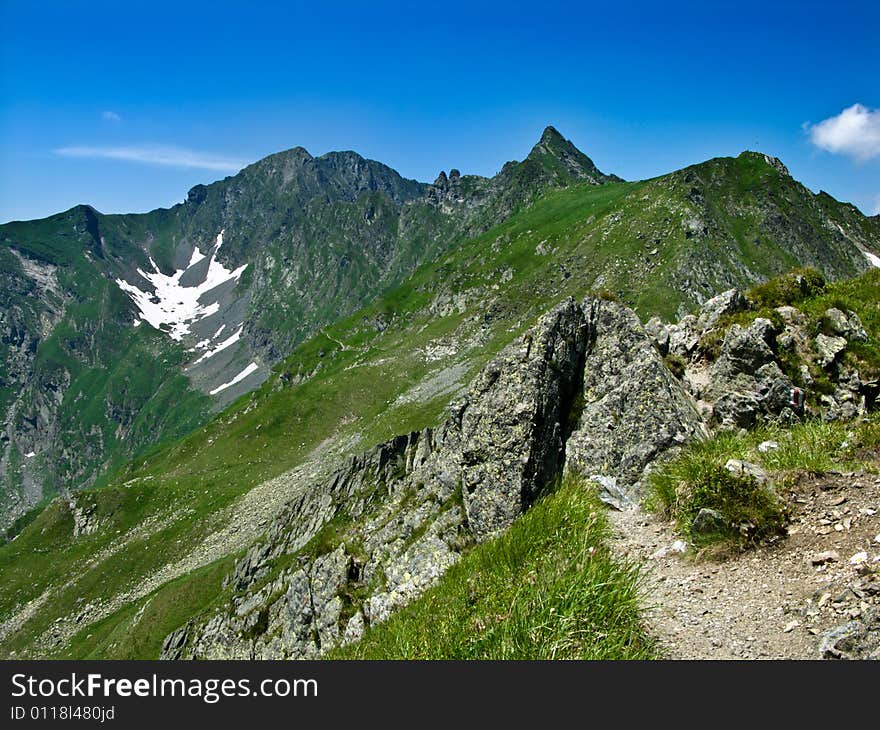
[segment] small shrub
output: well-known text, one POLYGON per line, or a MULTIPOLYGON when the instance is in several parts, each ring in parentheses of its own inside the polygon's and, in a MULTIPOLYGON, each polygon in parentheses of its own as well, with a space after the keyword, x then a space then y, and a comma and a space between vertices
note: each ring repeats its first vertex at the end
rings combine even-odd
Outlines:
POLYGON ((726 331, 725 329, 720 328, 711 330, 706 333, 699 339, 697 347, 698 351, 707 362, 715 362, 720 356, 723 342, 726 331))
POLYGON ((717 466, 687 492, 679 508, 679 519, 686 522, 686 533, 690 533, 690 525, 701 509, 707 508, 720 512, 732 534, 742 534, 743 526, 747 526, 747 536, 758 539, 778 533, 785 523, 785 511, 775 493, 752 477, 734 475, 722 466, 717 466))
POLYGON ((875 419, 870 421, 865 421, 859 424, 850 435, 846 445, 846 451, 849 456, 855 459, 868 458, 876 458, 880 453, 880 420, 875 419))
POLYGON ((621 299, 617 293, 606 288, 600 288, 592 292, 592 295, 596 298, 607 301, 619 303, 621 299))
POLYGON ((685 373, 687 363, 684 358, 677 354, 669 353, 664 358, 664 362, 666 366, 676 379, 681 380, 685 373))
POLYGON ((812 268, 801 268, 782 275, 754 287, 748 291, 748 298, 760 307, 775 307, 795 304, 820 293, 825 288, 825 280, 820 272, 812 268))
POLYGON ((738 542, 746 539, 759 540, 778 533, 786 522, 786 507, 772 489, 760 483, 756 479, 732 474, 723 466, 729 458, 751 456, 751 445, 757 434, 742 435, 726 432, 705 441, 694 444, 652 473, 649 479, 650 487, 646 507, 674 520, 680 532, 694 542, 703 545, 713 542, 738 542), (721 515, 725 526, 715 534, 692 534, 691 527, 694 519, 702 508, 715 510, 721 515))

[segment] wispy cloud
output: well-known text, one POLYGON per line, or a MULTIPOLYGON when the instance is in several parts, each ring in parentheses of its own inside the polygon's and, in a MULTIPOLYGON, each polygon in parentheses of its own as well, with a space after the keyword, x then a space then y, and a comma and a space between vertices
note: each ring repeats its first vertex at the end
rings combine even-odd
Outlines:
POLYGON ((880 156, 880 109, 872 110, 860 104, 854 104, 837 115, 824 120, 814 125, 805 125, 812 143, 821 148, 833 153, 846 155, 858 161, 864 161, 880 156))
POLYGON ((71 146, 54 150, 55 154, 66 157, 119 160, 129 162, 151 165, 186 168, 194 168, 226 172, 239 170, 246 165, 247 161, 192 150, 175 146, 148 144, 129 146, 71 146))
POLYGON ((122 116, 116 112, 109 110, 104 110, 101 115, 103 120, 118 124, 122 122, 122 116))

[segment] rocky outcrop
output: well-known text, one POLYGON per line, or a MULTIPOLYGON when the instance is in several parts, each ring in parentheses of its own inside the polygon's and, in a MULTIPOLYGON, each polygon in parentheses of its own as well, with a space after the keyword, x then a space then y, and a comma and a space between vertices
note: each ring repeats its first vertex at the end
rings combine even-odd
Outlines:
POLYGON ((460 411, 461 469, 464 502, 471 530, 480 538, 504 529, 536 498, 540 491, 561 469, 568 416, 582 376, 584 354, 587 346, 587 325, 583 311, 572 299, 543 319, 540 326, 523 338, 517 348, 506 351, 479 375, 460 411))
POLYGON ((825 311, 825 320, 832 332, 848 341, 867 342, 868 336, 859 317, 855 312, 849 311, 845 313, 839 309, 835 308, 830 308, 825 311))
POLYGON ((613 302, 594 300, 585 304, 591 338, 585 359, 582 398, 572 434, 566 446, 566 469, 594 477, 603 487, 602 498, 617 507, 637 499, 639 482, 648 464, 665 451, 705 434, 703 422, 691 397, 686 394, 664 363, 635 314, 630 310, 613 302))
POLYGON ((734 288, 726 291, 710 299, 704 303, 696 320, 696 327, 700 332, 704 332, 718 325, 723 317, 749 308, 749 303, 746 297, 738 290, 734 288))
POLYGON ((720 356, 711 370, 710 383, 703 394, 705 398, 714 402, 713 416, 723 428, 751 427, 761 416, 771 416, 789 421, 797 415, 798 408, 792 397, 794 385, 788 377, 784 375, 776 361, 771 344, 775 343, 776 330, 772 322, 763 318, 757 318, 746 328, 735 324, 729 329, 724 339, 720 356))
MULTIPOLYGON (((799 417, 801 405, 791 399, 798 387, 782 369, 778 351, 782 346, 807 351, 811 346, 805 315, 789 307, 773 321, 761 317, 723 329, 726 317, 749 307, 743 296, 733 290, 708 301, 701 311, 672 326, 653 321, 644 328, 634 313, 619 303, 590 298, 580 304, 570 299, 556 307, 484 367, 438 428, 402 435, 354 457, 329 479, 304 487, 267 528, 265 538, 250 548, 227 578, 228 604, 213 615, 193 620, 168 636, 162 655, 167 658, 313 658, 360 637, 369 626, 384 621, 435 583, 472 544, 491 538, 507 529, 563 471, 578 473, 594 483, 604 501, 622 510, 637 501, 645 474, 660 457, 707 433, 711 424, 721 428, 749 426, 763 418, 788 419, 799 417), (663 360, 664 342, 670 352, 687 354, 683 381, 663 360), (720 338, 719 354, 710 366, 703 361, 704 338, 713 332, 720 338)), ((697 515, 695 531, 713 531, 719 518, 709 510, 697 515)), ((731 460, 727 469, 762 480, 754 465, 731 460)), ((858 337, 854 316, 842 313, 841 327, 858 337)), ((861 388, 852 376, 838 387, 861 388)))
POLYGON ((354 458, 328 480, 306 487, 267 528, 266 537, 239 560, 226 583, 231 597, 222 611, 184 626, 167 636, 163 658, 311 658, 361 636, 366 627, 384 620, 436 582, 470 545, 505 531, 564 470, 592 471, 629 489, 638 482, 646 465, 665 450, 700 434, 700 420, 691 401, 667 370, 634 314, 619 304, 591 299, 580 305, 568 299, 492 360, 476 377, 464 397, 450 407, 450 415, 439 427, 401 436, 354 458))
POLYGON ((685 387, 696 400, 701 414, 711 426, 727 429, 750 428, 762 419, 786 423, 806 415, 820 415, 827 420, 849 420, 871 408, 876 399, 876 384, 863 382, 859 372, 847 363, 845 355, 851 342, 867 342, 868 336, 857 313, 833 308, 826 310, 820 322, 810 322, 806 314, 793 306, 779 306, 772 314, 772 318, 756 317, 746 325, 730 322, 731 316, 748 310, 753 305, 735 288, 708 300, 696 314, 688 314, 675 324, 665 324, 656 316, 646 324, 645 330, 659 353, 679 358, 685 387), (819 393, 812 389, 818 377, 826 379, 819 393))
POLYGON ((865 612, 859 620, 854 620, 831 629, 824 633, 821 637, 819 648, 819 659, 871 660, 880 660, 880 609, 872 608, 865 612))

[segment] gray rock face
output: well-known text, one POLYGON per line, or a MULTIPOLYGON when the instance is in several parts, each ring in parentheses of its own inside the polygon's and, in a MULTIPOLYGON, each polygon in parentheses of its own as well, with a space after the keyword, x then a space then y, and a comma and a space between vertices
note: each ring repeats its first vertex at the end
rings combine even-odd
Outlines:
POLYGON ((162 658, 169 660, 175 660, 180 659, 185 648, 191 624, 190 622, 168 635, 163 643, 161 654, 162 658))
POLYGON ((827 631, 822 635, 819 648, 819 659, 842 659, 851 660, 880 659, 880 611, 872 609, 862 616, 861 620, 852 621, 827 631))
POLYGON ((715 327, 723 316, 748 309, 749 305, 748 300, 739 290, 734 288, 726 291, 706 301, 701 308, 697 320, 696 326, 702 333, 715 327))
POLYGON ((634 313, 615 303, 588 299, 582 306, 569 299, 548 314, 484 368, 461 400, 451 406, 449 418, 437 428, 398 437, 352 459, 330 479, 302 490, 270 525, 264 542, 254 545, 237 564, 227 582, 233 591, 231 604, 211 616, 192 621, 166 638, 163 658, 312 658, 360 637, 368 626, 383 621, 435 583, 459 558, 465 547, 504 531, 565 468, 591 475, 623 507, 649 461, 666 450, 700 434, 702 426, 693 404, 668 371, 634 313))
POLYGON ((689 314, 682 318, 680 322, 676 325, 670 325, 668 328, 669 337, 668 352, 687 359, 694 351, 699 343, 700 333, 697 328, 697 318, 693 315, 689 314))
POLYGON ((861 321, 857 314, 851 311, 845 313, 836 308, 831 308, 825 311, 825 318, 834 333, 850 341, 867 341, 868 338, 861 321))
MULTIPOLYGON (((584 305, 591 336, 585 359, 582 409, 566 447, 566 470, 588 475, 606 475, 615 477, 619 488, 633 488, 639 482, 647 465, 661 453, 704 434, 704 427, 695 405, 666 367, 647 334, 632 311, 616 303, 589 299, 584 305)), ((630 497, 635 498, 637 490, 631 489, 630 497)))
POLYGON ((734 324, 727 333, 724 339, 721 356, 716 367, 716 376, 724 376, 724 369, 733 374, 752 373, 761 366, 773 361, 774 355, 771 346, 775 332, 773 325, 770 321, 764 318, 757 318, 746 328, 734 324))
POLYGON ((478 537, 482 538, 505 528, 534 501, 540 490, 561 469, 566 421, 580 383, 584 352, 587 344, 587 326, 583 311, 572 299, 543 319, 534 331, 527 333, 517 348, 506 352, 487 367, 477 379, 460 411, 461 463, 465 507, 471 528, 478 537))
POLYGON ((662 356, 666 356, 669 352, 670 336, 669 330, 659 317, 654 316, 645 325, 645 331, 653 341, 658 350, 662 356))
POLYGON ((788 421, 795 416, 796 406, 791 406, 791 395, 794 385, 778 366, 772 347, 776 331, 769 319, 757 318, 746 329, 735 324, 728 331, 723 342, 721 354, 711 370, 710 381, 705 394, 706 398, 714 402, 713 415, 722 428, 735 428, 750 427, 763 415, 788 421))
POLYGON ((847 340, 843 337, 828 336, 824 334, 819 334, 816 338, 815 342, 818 355, 819 364, 825 369, 832 364, 841 352, 842 353, 846 348, 847 344, 847 340))

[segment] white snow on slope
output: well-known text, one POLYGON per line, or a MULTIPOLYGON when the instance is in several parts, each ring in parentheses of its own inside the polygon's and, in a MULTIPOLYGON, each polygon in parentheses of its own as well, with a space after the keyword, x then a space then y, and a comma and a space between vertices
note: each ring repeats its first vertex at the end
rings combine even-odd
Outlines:
MULTIPOLYGON (((204 259, 205 257, 201 252, 199 248, 195 246, 190 261, 187 268, 190 268, 200 261, 204 259)), ((222 232, 218 238, 218 242, 217 249, 219 249, 219 244, 222 240, 222 232)))
POLYGON ((220 392, 243 380, 259 368, 255 363, 251 362, 248 366, 230 381, 221 385, 210 391, 210 395, 215 395, 220 392))
MULTIPOLYGON (((221 342, 215 347, 204 352, 193 364, 194 365, 212 357, 233 344, 239 340, 243 330, 243 326, 242 324, 235 333, 225 340, 221 342)), ((203 341, 198 345, 207 346, 207 341, 203 341)))
POLYGON ((863 252, 871 264, 875 267, 880 268, 880 257, 868 251, 863 252))
POLYGON ((122 279, 116 279, 117 286, 128 294, 138 308, 141 319, 155 328, 166 332, 173 340, 180 341, 188 334, 192 323, 217 312, 220 308, 218 303, 201 304, 200 300, 203 296, 220 285, 231 280, 238 280, 249 264, 245 264, 233 271, 227 269, 215 259, 223 241, 223 230, 217 236, 214 249, 210 256, 207 274, 203 282, 194 286, 181 286, 180 279, 191 266, 205 258, 197 246, 194 250, 189 265, 170 276, 163 274, 153 260, 149 259, 153 271, 148 273, 138 268, 137 273, 153 285, 155 293, 145 292, 122 279))

